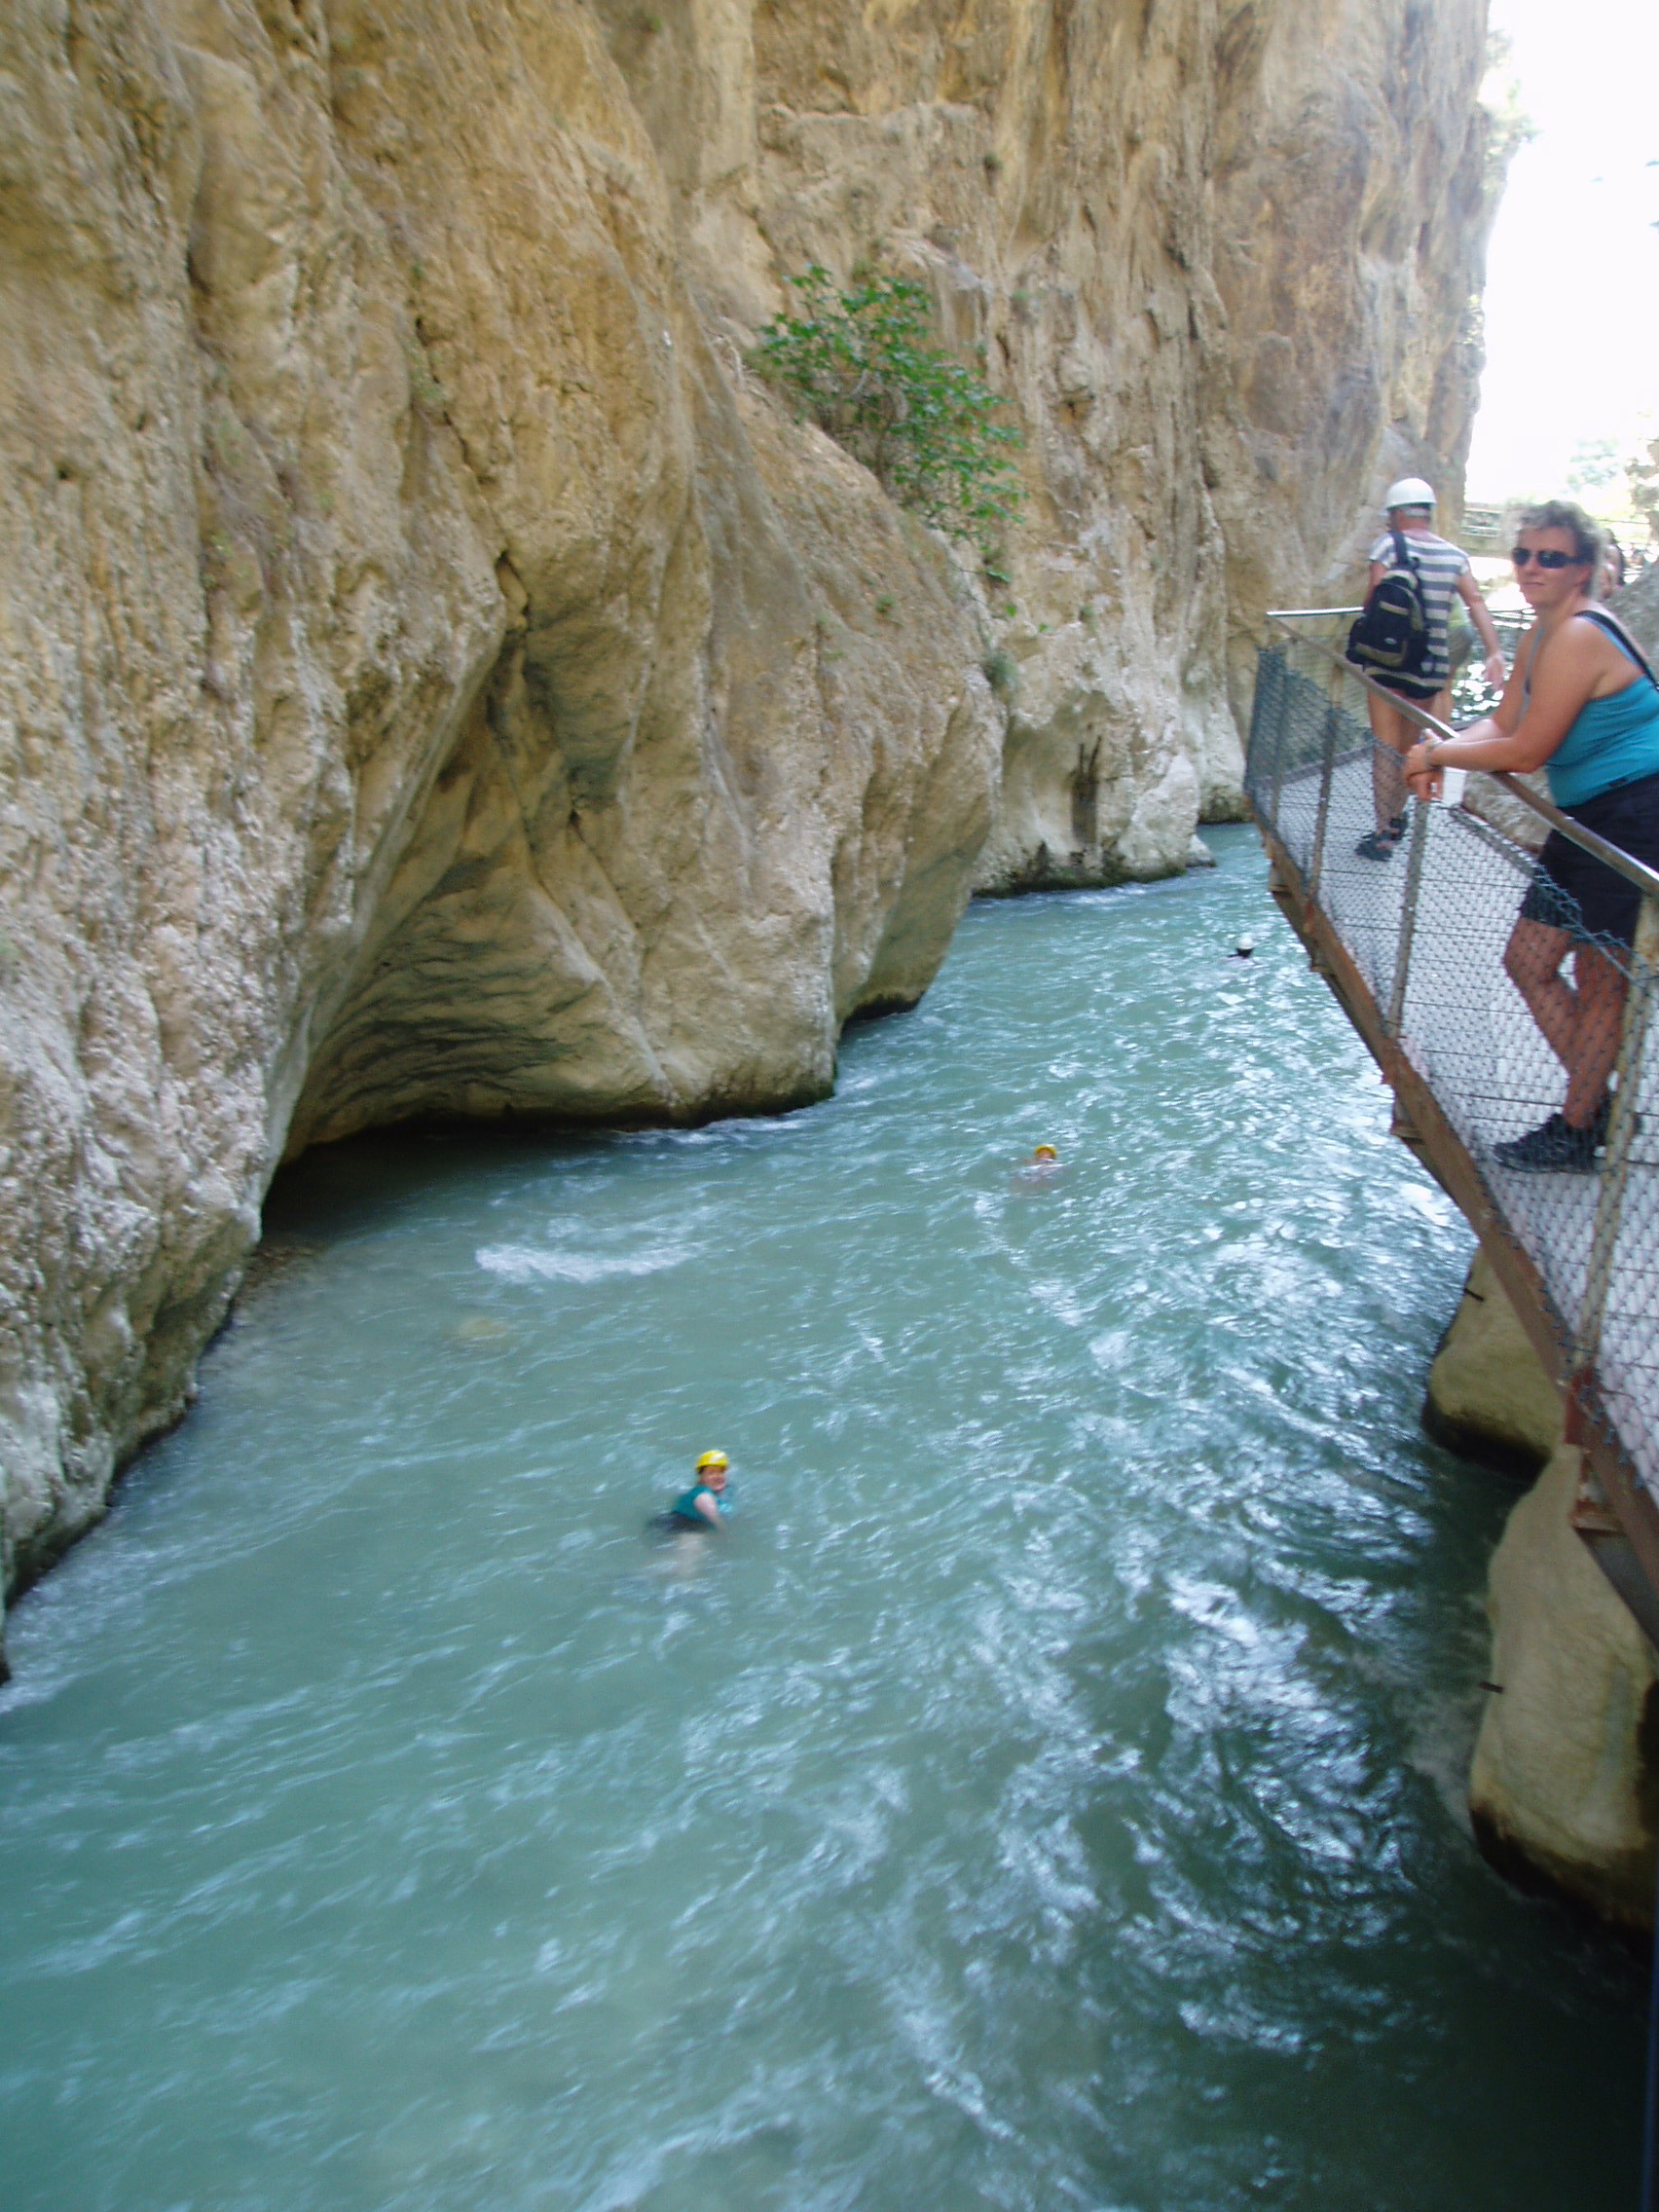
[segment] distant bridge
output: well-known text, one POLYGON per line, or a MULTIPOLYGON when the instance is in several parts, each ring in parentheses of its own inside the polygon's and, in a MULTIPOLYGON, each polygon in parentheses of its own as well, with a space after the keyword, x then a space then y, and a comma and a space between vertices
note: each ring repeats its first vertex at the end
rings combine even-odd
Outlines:
MULTIPOLYGON (((1650 1639, 1659 1643, 1659 1027, 1651 1019, 1659 974, 1659 875, 1581 829, 1509 776, 1495 778, 1511 798, 1625 875, 1642 894, 1635 952, 1611 948, 1631 978, 1605 1149, 1596 1173, 1524 1173, 1502 1165, 1493 1148, 1540 1122, 1561 1103, 1566 1079, 1502 968, 1501 954, 1533 866, 1531 855, 1462 805, 1410 803, 1410 830, 1391 862, 1359 857, 1355 842, 1373 828, 1372 740, 1365 710, 1366 680, 1339 657, 1332 618, 1346 609, 1274 613, 1259 661, 1246 787, 1272 861, 1272 892, 1394 1090, 1394 1131, 1416 1151, 1470 1222, 1534 1346, 1567 1396, 1567 1441, 1583 1449, 1574 1525, 1650 1639)), ((1453 734, 1427 715, 1406 708, 1427 734, 1453 734)))
POLYGON ((1510 542, 1508 529, 1509 510, 1503 507, 1469 502, 1465 504, 1457 540, 1465 552, 1479 557, 1501 558, 1507 554, 1510 542))

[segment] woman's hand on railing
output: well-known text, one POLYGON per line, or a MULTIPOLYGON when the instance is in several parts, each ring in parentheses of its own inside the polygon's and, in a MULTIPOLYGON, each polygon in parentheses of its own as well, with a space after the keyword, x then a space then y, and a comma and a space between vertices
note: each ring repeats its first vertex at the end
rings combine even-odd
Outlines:
POLYGON ((1424 802, 1439 800, 1444 787, 1444 769, 1432 764, 1430 757, 1439 741, 1425 739, 1413 746, 1405 756, 1404 774, 1407 785, 1415 796, 1424 802))

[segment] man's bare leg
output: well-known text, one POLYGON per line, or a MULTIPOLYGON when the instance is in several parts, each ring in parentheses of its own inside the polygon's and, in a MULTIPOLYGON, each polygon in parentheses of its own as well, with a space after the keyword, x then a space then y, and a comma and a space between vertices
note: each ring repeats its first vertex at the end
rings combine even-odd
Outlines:
POLYGON ((1394 836, 1393 819, 1404 812, 1405 787, 1400 762, 1419 733, 1407 718, 1374 692, 1367 690, 1367 707, 1371 729, 1376 742, 1372 756, 1372 779, 1376 831, 1383 837, 1394 836))
MULTIPOLYGON (((1377 742, 1372 757, 1373 797, 1377 832, 1383 837, 1395 837, 1394 822, 1405 813, 1406 790, 1402 771, 1397 763, 1424 732, 1419 723, 1369 688, 1366 695, 1371 730, 1377 742)), ((1450 720, 1451 695, 1449 687, 1421 703, 1427 713, 1443 722, 1450 720)))

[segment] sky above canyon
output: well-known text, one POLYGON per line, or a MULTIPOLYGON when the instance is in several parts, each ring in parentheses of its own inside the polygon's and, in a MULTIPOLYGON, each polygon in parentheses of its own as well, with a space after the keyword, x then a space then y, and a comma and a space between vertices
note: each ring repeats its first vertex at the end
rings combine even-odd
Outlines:
POLYGON ((1576 8, 1559 0, 1492 0, 1491 24, 1509 38, 1521 104, 1538 133, 1516 157, 1492 239, 1486 298, 1487 365, 1467 479, 1471 499, 1547 496, 1564 490, 1576 448, 1597 440, 1632 444, 1647 416, 1647 436, 1659 434, 1659 12, 1653 0, 1604 0, 1576 8))

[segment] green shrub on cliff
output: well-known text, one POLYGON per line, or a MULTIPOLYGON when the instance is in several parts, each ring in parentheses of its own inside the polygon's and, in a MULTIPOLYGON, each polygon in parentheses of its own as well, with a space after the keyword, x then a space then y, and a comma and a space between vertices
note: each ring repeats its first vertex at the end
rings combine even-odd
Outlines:
POLYGON ((1018 429, 994 418, 1007 406, 978 374, 932 341, 929 297, 922 285, 893 276, 869 275, 843 293, 826 269, 815 265, 788 280, 797 295, 797 312, 777 316, 760 333, 752 365, 785 393, 792 404, 873 472, 891 497, 952 535, 974 541, 989 564, 994 543, 1016 511, 1022 495, 1009 453, 1022 442, 1018 429))

